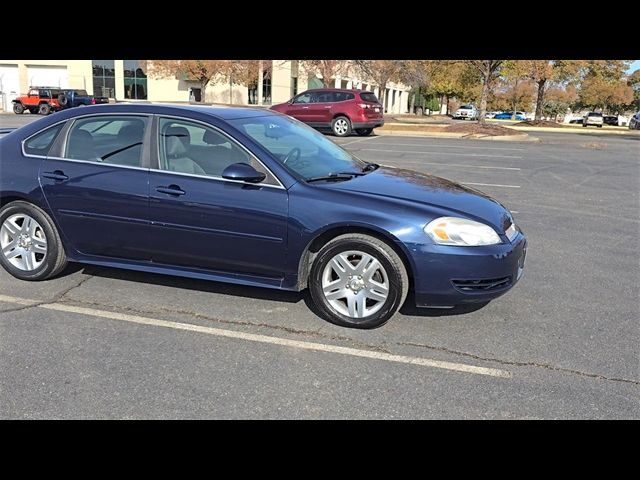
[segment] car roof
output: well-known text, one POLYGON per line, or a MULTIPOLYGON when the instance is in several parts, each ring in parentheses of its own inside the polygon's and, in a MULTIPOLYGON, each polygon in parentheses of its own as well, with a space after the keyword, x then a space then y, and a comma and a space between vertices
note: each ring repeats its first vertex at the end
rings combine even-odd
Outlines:
POLYGON ((333 88, 316 88, 314 89, 309 89, 305 91, 308 92, 338 92, 359 93, 373 93, 372 91, 364 90, 353 89, 333 88))
MULTIPOLYGON (((86 106, 81 109, 70 109, 66 111, 78 112, 84 115, 89 113, 93 114, 106 113, 150 113, 165 114, 178 113, 188 111, 209 115, 223 120, 274 115, 281 115, 280 113, 264 108, 256 107, 213 105, 172 104, 164 103, 136 102, 134 103, 122 102, 112 104, 103 104, 86 106)), ((69 115, 70 118, 77 115, 69 115)))

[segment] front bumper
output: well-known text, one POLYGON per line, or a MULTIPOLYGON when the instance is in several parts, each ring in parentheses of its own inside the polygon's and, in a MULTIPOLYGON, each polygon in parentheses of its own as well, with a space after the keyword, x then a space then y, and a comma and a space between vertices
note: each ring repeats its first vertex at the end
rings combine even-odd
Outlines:
POLYGON ((480 247, 460 247, 429 244, 411 246, 414 275, 415 302, 418 307, 446 307, 474 303, 483 303, 501 296, 511 289, 520 279, 523 273, 527 243, 523 234, 519 232, 512 243, 480 247))

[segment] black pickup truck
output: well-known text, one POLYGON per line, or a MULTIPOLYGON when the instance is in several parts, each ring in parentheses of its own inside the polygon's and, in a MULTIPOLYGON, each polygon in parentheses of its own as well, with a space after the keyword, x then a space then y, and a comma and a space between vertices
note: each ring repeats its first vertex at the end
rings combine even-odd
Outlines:
POLYGON ((58 102, 61 108, 69 108, 88 105, 92 105, 102 103, 107 103, 110 101, 105 97, 96 97, 88 95, 87 90, 77 89, 62 89, 58 97, 58 102))

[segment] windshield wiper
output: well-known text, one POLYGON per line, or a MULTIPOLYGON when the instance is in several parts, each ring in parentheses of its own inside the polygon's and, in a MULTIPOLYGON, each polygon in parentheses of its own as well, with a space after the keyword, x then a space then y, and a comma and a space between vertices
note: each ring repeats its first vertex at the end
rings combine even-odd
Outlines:
POLYGON ((363 166, 362 172, 368 172, 373 171, 379 168, 380 165, 372 162, 367 162, 364 167, 363 166))
POLYGON ((314 177, 309 178, 305 180, 307 183, 319 181, 342 180, 349 180, 356 176, 364 175, 364 172, 339 172, 337 173, 331 173, 327 175, 314 177))

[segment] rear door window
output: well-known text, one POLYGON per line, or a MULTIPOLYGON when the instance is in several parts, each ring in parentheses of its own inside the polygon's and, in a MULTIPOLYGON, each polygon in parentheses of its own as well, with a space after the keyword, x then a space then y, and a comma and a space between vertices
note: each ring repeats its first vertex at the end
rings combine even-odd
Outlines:
POLYGON ((127 166, 140 167, 142 163, 142 154, 145 131, 148 123, 147 117, 141 116, 99 116, 76 120, 67 136, 65 148, 64 158, 127 166))

